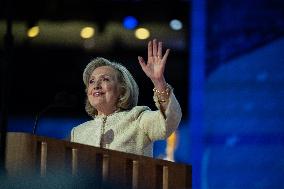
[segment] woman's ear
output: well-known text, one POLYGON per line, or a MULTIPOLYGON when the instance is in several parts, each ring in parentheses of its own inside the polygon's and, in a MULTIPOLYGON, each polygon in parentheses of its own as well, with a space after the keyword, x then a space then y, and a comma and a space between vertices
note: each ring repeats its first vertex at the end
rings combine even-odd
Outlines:
POLYGON ((119 94, 117 104, 120 109, 121 107, 122 99, 123 99, 125 92, 126 91, 124 86, 120 86, 119 89, 119 94))
POLYGON ((119 89, 119 95, 120 93, 119 98, 122 98, 124 95, 126 90, 124 86, 120 86, 119 89))

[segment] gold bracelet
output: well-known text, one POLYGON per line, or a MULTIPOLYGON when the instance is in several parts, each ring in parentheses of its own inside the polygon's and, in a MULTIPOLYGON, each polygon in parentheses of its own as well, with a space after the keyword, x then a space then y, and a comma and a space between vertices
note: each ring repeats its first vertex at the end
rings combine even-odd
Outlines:
POLYGON ((169 95, 169 93, 171 89, 171 88, 168 83, 166 86, 166 89, 164 91, 160 91, 155 88, 153 89, 154 93, 158 94, 159 95, 165 95, 163 94, 169 95))
POLYGON ((166 89, 164 91, 160 91, 155 88, 153 90, 155 95, 157 96, 158 100, 159 103, 163 103, 168 101, 170 92, 171 91, 171 87, 168 83, 166 86, 166 89))

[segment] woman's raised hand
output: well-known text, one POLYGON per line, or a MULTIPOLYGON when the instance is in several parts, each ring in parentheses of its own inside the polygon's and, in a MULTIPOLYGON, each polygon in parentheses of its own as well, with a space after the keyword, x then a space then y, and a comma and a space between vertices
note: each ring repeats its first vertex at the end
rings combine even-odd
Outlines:
POLYGON ((163 56, 162 51, 162 42, 157 42, 156 38, 152 41, 148 41, 148 59, 146 64, 144 60, 142 57, 138 56, 138 59, 143 71, 144 71, 146 75, 150 78, 155 86, 158 90, 163 90, 166 86, 166 82, 164 76, 164 72, 167 59, 168 55, 170 51, 168 48, 163 56))

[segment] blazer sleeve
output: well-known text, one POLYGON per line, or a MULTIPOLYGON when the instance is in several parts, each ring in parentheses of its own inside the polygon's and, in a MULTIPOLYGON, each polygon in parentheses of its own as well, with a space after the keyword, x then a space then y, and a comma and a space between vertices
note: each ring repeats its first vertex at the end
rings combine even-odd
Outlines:
POLYGON ((152 141, 165 139, 171 135, 177 128, 181 120, 182 114, 181 108, 173 92, 173 90, 171 90, 169 101, 167 108, 164 115, 160 109, 160 106, 157 97, 154 96, 154 100, 156 105, 158 109, 157 111, 153 111, 147 110, 140 114, 139 121, 139 126, 149 138, 152 141))
POLYGON ((70 142, 75 142, 74 135, 75 135, 74 131, 75 133, 75 128, 73 128, 70 133, 70 142))

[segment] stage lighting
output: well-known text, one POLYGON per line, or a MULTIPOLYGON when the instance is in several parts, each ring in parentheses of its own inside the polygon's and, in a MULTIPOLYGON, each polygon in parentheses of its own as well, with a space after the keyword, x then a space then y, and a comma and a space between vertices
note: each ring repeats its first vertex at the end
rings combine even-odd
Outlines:
POLYGON ((148 29, 144 28, 139 28, 135 30, 135 37, 142 40, 146 39, 150 37, 150 33, 148 29))
POLYGON ((85 27, 81 30, 80 35, 83 39, 87 39, 93 37, 95 33, 95 29, 92 27, 85 27))
POLYGON ((33 38, 37 36, 38 36, 40 31, 39 26, 32 26, 34 27, 30 27, 27 31, 27 36, 31 38, 33 38))
POLYGON ((182 22, 181 21, 177 19, 173 19, 172 21, 171 19, 169 26, 170 24, 171 29, 176 30, 181 30, 183 26, 182 22))
POLYGON ((124 18, 123 22, 123 26, 127 29, 131 30, 137 27, 138 23, 137 19, 135 17, 131 16, 128 16, 124 18))

